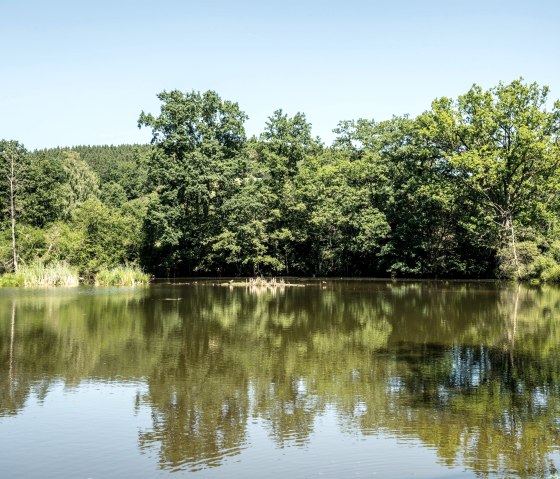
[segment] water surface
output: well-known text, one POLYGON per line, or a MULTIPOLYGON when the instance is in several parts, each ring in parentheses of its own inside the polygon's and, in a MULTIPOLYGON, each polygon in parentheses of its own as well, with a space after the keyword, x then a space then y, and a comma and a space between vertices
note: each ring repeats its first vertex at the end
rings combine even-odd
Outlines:
POLYGON ((271 290, 221 286, 200 281, 195 284, 158 284, 139 289, 110 289, 0 290, 0 469, 2 477, 48 478, 167 477, 322 477, 555 477, 560 463, 560 289, 549 287, 538 289, 490 283, 339 281, 306 281, 306 286, 271 290))

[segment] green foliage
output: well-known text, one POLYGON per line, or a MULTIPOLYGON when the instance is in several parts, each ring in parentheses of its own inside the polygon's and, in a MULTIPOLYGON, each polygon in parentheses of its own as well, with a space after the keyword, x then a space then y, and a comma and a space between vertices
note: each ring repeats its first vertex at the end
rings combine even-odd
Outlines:
POLYGON ((260 152, 269 169, 271 177, 278 181, 282 181, 288 176, 293 176, 297 171, 298 163, 303 160, 306 156, 319 152, 322 146, 319 138, 312 138, 311 125, 306 119, 305 114, 298 112, 291 118, 281 110, 277 110, 269 117, 264 130, 260 137, 262 146, 260 152))
POLYGON ((27 152, 22 144, 17 141, 0 140, 0 205, 1 203, 0 216, 2 222, 7 222, 10 217, 10 178, 13 177, 13 192, 15 199, 15 212, 18 217, 22 209, 21 201, 23 193, 23 185, 28 175, 29 163, 27 152), (13 173, 12 170, 12 158, 13 160, 13 173))
POLYGON ((541 278, 544 282, 559 283, 560 283, 560 265, 556 264, 550 266, 541 273, 541 278))
POLYGON ((380 209, 384 212, 391 229, 389 237, 380 254, 381 266, 393 275, 448 276, 474 276, 489 274, 487 244, 472 231, 470 218, 478 218, 477 205, 471 201, 462 185, 455 182, 448 165, 438 160, 437 152, 431 142, 427 142, 421 135, 422 124, 419 120, 406 117, 396 117, 391 120, 378 123, 361 119, 355 122, 343 122, 337 130, 339 137, 336 143, 339 148, 350 150, 356 159, 368 155, 377 155, 384 172, 384 182, 378 190, 381 196, 380 209))
POLYGON ((54 222, 69 220, 79 205, 88 199, 99 196, 99 179, 86 162, 81 159, 77 152, 64 150, 59 151, 45 150, 27 155, 24 174, 21 176, 19 208, 20 212, 20 221, 28 225, 43 228, 54 222))
POLYGON ((127 195, 125 189, 119 184, 115 182, 110 182, 104 184, 101 189, 100 194, 100 198, 103 203, 109 206, 119 208, 123 206, 127 201, 127 195))
MULTIPOLYGON (((514 267, 506 265, 502 268, 514 277, 522 277, 522 261, 519 257, 516 245, 516 231, 519 227, 536 225, 538 220, 546 220, 552 212, 547 210, 547 203, 557 200, 559 185, 557 169, 560 159, 557 139, 560 128, 560 105, 556 104, 551 111, 546 110, 548 88, 517 80, 508 85, 500 84, 496 87, 486 91, 475 85, 464 95, 460 96, 456 102, 447 98, 437 99, 432 105, 432 110, 419 118, 422 136, 433 144, 440 162, 449 166, 454 179, 470 190, 481 211, 480 215, 485 221, 484 228, 495 232, 494 249, 510 249, 514 267)), ((508 258, 502 252, 498 258, 508 258)))
MULTIPOLYGON (((45 237, 45 231, 39 228, 22 224, 18 224, 16 228, 16 236, 18 243, 18 261, 23 264, 29 264, 40 258, 45 251, 46 246, 45 237)), ((0 272, 12 271, 12 241, 10 228, 0 231, 0 272)))
POLYGON ((25 179, 22 185, 23 193, 21 202, 22 206, 21 220, 29 225, 42 228, 51 223, 64 218, 67 213, 69 198, 68 199, 69 180, 65 162, 62 158, 40 154, 30 156, 25 179))
POLYGON ((120 185, 125 190, 128 201, 143 195, 147 172, 146 167, 147 160, 153 148, 149 145, 105 145, 103 146, 77 146, 70 148, 55 148, 36 151, 31 156, 40 156, 62 160, 70 152, 79 156, 97 176, 101 185, 113 182, 120 185))
POLYGON ((499 268, 498 269, 499 276, 505 278, 511 278, 517 275, 521 280, 538 276, 538 270, 542 269, 543 265, 543 258, 537 244, 532 241, 524 241, 516 243, 517 255, 517 260, 514 256, 511 247, 503 247, 497 251, 499 268))
MULTIPOLYGON (((112 267, 138 259, 141 245, 141 228, 143 220, 143 209, 141 204, 131 205, 124 205, 122 210, 106 206, 97 199, 89 199, 80 205, 69 222, 56 222, 43 229, 25 225, 18 225, 17 233, 20 249, 20 261, 25 264, 30 264, 37 260, 47 264, 64 261, 78 268, 80 272, 87 275, 103 267, 112 267)), ((9 269, 11 249, 10 230, 3 230, 0 235, 0 263, 5 271, 9 269)))
POLYGON ((158 96, 162 103, 160 115, 156 117, 141 112, 138 125, 152 128, 153 136, 152 143, 156 146, 148 164, 148 187, 154 193, 150 199, 145 225, 146 239, 145 261, 155 270, 164 272, 179 266, 191 272, 207 256, 209 240, 220 228, 220 218, 215 215, 223 201, 235 174, 245 139, 243 122, 247 118, 236 103, 222 100, 215 92, 209 91, 202 94, 197 92, 184 93, 176 91, 162 92, 158 96))
POLYGON ((294 180, 296 203, 300 205, 305 218, 300 227, 305 227, 307 231, 305 242, 310 252, 311 263, 308 267, 316 273, 321 275, 337 273, 352 274, 360 274, 360 269, 349 270, 350 266, 364 265, 367 269, 374 260, 390 230, 384 214, 378 208, 377 191, 383 181, 383 170, 376 158, 368 156, 354 162, 346 153, 334 150, 326 152, 319 157, 309 157, 302 162, 298 174, 294 180))
POLYGON ((19 216, 21 212, 21 199, 23 195, 22 186, 27 173, 28 157, 25 147, 16 141, 8 141, 2 140, 0 143, 0 200, 5 209, 0 212, 5 214, 0 217, 0 221, 10 224, 11 232, 11 269, 16 273, 18 269, 18 251, 16 235, 16 225, 19 221, 19 216))
POLYGON ((63 152, 64 162, 64 167, 67 175, 66 190, 66 205, 65 218, 71 217, 80 206, 85 202, 99 196, 99 180, 97 176, 91 169, 86 162, 81 159, 78 153, 71 151, 63 152))
POLYGON ((25 277, 20 271, 16 272, 8 272, 0 275, 0 287, 25 287, 25 277))
POLYGON ((79 254, 81 247, 81 243, 84 238, 83 233, 74 223, 58 222, 49 226, 44 232, 44 249, 41 257, 45 262, 66 260, 72 264, 80 266, 79 261, 79 254))
POLYGON ((88 199, 76 211, 72 220, 72 225, 80 238, 79 242, 74 245, 74 251, 69 253, 82 272, 89 274, 103 268, 111 268, 138 259, 141 235, 141 222, 139 218, 103 204, 98 199, 88 199))
POLYGON ((237 274, 249 274, 254 276, 262 274, 282 272, 284 266, 282 261, 275 255, 271 233, 271 223, 272 219, 269 208, 275 202, 271 192, 262 179, 253 177, 246 177, 243 181, 237 193, 225 201, 220 212, 226 220, 224 230, 216 236, 211 239, 212 250, 205 260, 210 263, 223 263, 237 266, 237 274))
POLYGON ((161 105, 158 116, 142 112, 137 123, 152 130, 152 145, 82 146, 38 151, 28 154, 20 143, 0 141, 0 194, 5 209, 0 214, 0 271, 9 271, 18 263, 68 261, 86 275, 134 261, 158 275, 222 274, 241 275, 279 274, 450 277, 495 277, 550 282, 560 261, 560 243, 557 222, 560 212, 560 102, 548 108, 548 88, 518 80, 487 90, 475 85, 458 99, 441 98, 434 101, 430 110, 415 118, 397 117, 381 122, 363 119, 339 122, 336 141, 328 148, 312 134, 312 127, 302 112, 290 117, 279 109, 270 116, 261 135, 246 140, 244 126, 247 117, 234 102, 222 100, 216 92, 164 91, 158 95, 161 105), (16 159, 13 181, 9 182, 10 159, 16 159))

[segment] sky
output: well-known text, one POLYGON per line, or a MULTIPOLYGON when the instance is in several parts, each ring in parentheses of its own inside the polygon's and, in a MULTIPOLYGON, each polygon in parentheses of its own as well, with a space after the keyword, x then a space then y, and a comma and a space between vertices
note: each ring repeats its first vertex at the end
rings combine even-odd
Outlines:
POLYGON ((136 125, 141 110, 157 114, 160 106, 156 94, 164 90, 216 90, 223 99, 236 101, 249 116, 246 126, 248 136, 262 132, 267 118, 279 107, 290 115, 303 111, 313 126, 313 132, 329 144, 334 137, 332 131, 340 120, 363 118, 381 120, 404 114, 417 115, 430 108, 431 101, 440 96, 456 97, 466 92, 474 82, 487 89, 520 78, 551 87, 551 99, 560 99, 560 1, 510 1, 357 0, 335 1, 163 0, 62 1, 0 0, 0 138, 20 140, 28 149, 89 144, 149 143, 150 131, 136 125))

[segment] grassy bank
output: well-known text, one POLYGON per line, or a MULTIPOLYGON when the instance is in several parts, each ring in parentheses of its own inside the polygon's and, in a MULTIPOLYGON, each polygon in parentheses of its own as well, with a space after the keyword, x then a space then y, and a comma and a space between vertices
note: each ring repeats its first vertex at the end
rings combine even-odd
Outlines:
POLYGON ((138 266, 120 266, 110 269, 105 269, 98 272, 95 276, 95 285, 108 286, 132 286, 148 284, 150 280, 150 276, 142 271, 138 266))
POLYGON ((74 287, 79 285, 79 279, 78 270, 64 262, 57 262, 46 265, 38 262, 21 267, 17 272, 3 274, 0 278, 0 287, 53 287, 57 286, 70 287, 74 287))

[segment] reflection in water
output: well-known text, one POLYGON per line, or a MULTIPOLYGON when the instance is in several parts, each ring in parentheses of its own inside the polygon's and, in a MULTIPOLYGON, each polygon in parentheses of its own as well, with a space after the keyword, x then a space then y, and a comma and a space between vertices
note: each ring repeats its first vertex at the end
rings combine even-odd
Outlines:
POLYGON ((385 433, 401 439, 418 440, 436 450, 442 464, 465 466, 480 475, 494 474, 524 477, 545 477, 556 472, 552 454, 560 445, 559 421, 560 403, 560 289, 529 289, 519 286, 501 287, 483 283, 413 283, 331 282, 298 288, 254 292, 245 289, 203 285, 160 285, 140 290, 80 290, 79 294, 60 291, 2 292, 0 298, 0 358, 7 367, 0 370, 0 417, 25 413, 26 402, 31 394, 40 399, 47 398, 50 386, 62 378, 67 386, 77 387, 85 380, 120 382, 141 380, 147 385, 136 404, 150 407, 152 424, 137 433, 140 451, 156 455, 163 470, 196 470, 213 466, 227 467, 226 458, 252 446, 248 426, 258 421, 278 448, 311 444, 318 419, 334 409, 340 430, 358 437, 385 433))
POLYGON ((12 306, 10 336, 9 361, 9 371, 8 375, 9 387, 9 392, 10 398, 13 398, 13 382, 14 384, 13 375, 13 352, 14 348, 15 326, 15 301, 12 301, 12 306))

